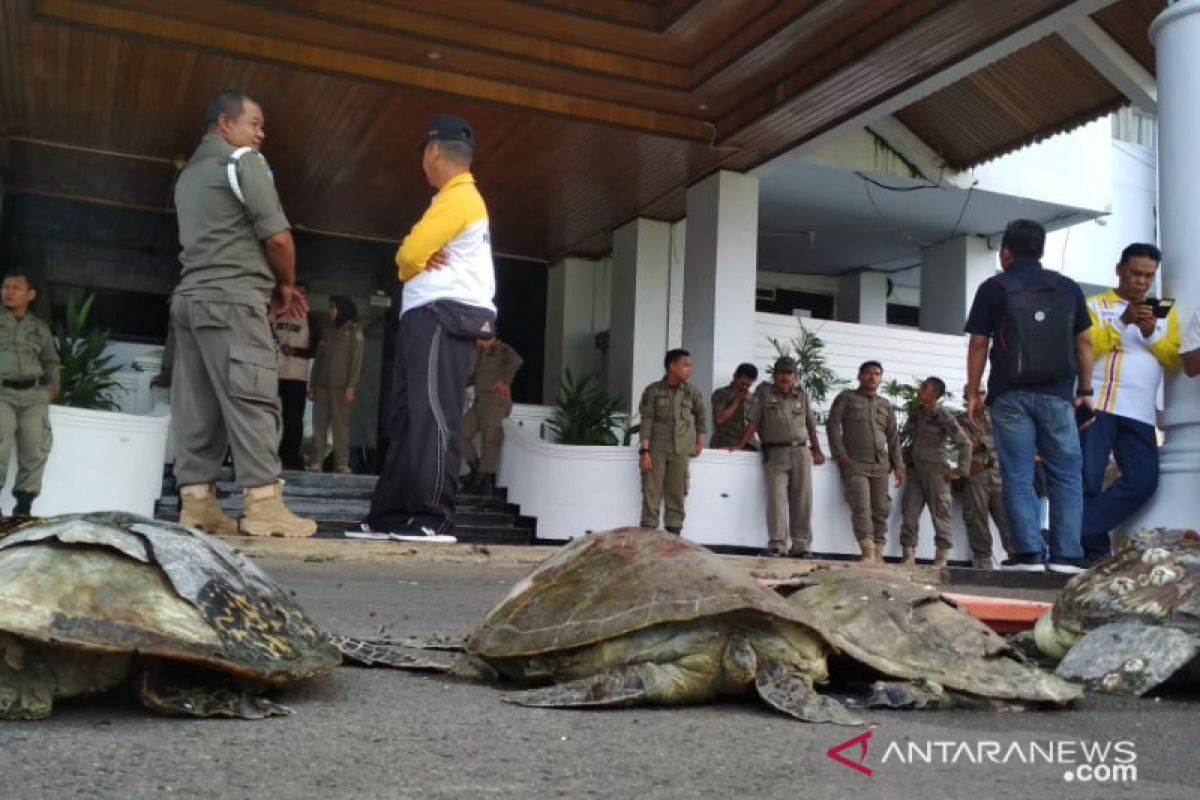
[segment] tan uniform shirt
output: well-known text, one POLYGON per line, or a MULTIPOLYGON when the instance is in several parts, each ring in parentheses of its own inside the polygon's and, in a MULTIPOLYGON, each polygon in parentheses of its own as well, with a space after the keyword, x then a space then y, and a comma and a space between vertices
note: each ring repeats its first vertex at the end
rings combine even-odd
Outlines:
POLYGON ((788 395, 781 395, 772 383, 763 383, 757 388, 752 397, 748 414, 749 421, 756 425, 760 439, 765 447, 795 443, 809 444, 809 435, 816 433, 816 422, 807 393, 797 386, 788 395))
POLYGON ((52 386, 57 394, 60 378, 60 361, 48 324, 30 312, 19 320, 7 310, 0 310, 0 379, 13 381, 36 380, 41 384, 52 386))
POLYGON ((498 341, 487 349, 477 347, 474 352, 468 382, 474 387, 477 399, 482 393, 492 391, 497 381, 502 381, 510 387, 515 376, 523 363, 523 359, 514 348, 502 341, 498 341))
POLYGON ((946 467, 945 442, 950 440, 957 448, 956 466, 965 469, 970 460, 971 452, 970 440, 958 424, 951 412, 944 407, 938 406, 931 411, 919 409, 911 413, 905 425, 905 430, 911 437, 906 454, 906 462, 918 468, 946 467))
POLYGON ((984 408, 980 414, 978 423, 972 421, 966 412, 960 413, 957 417, 957 421, 970 440, 971 446, 971 454, 969 474, 973 476, 988 470, 998 470, 999 464, 996 454, 989 409, 984 408))
POLYGON ((647 386, 643 393, 639 407, 642 438, 649 432, 650 446, 653 452, 681 454, 694 452, 697 437, 707 433, 706 411, 701 394, 692 384, 685 382, 671 388, 665 378, 647 386))
POLYGON ((749 422, 749 410, 750 398, 743 402, 728 420, 723 423, 716 423, 715 415, 729 407, 733 403, 739 392, 737 388, 731 385, 718 388, 714 391, 711 398, 712 410, 714 417, 714 432, 710 442, 710 448, 728 448, 736 446, 740 440, 749 422))
POLYGON ((235 148, 215 134, 206 134, 179 177, 174 191, 182 250, 179 257, 182 267, 176 294, 266 306, 276 282, 261 240, 291 228, 282 210, 267 161, 256 151, 247 152, 236 161, 234 169, 241 198, 235 193, 228 171, 235 148))
POLYGON ((867 395, 856 389, 847 389, 840 393, 833 403, 827 423, 827 434, 832 457, 837 460, 845 452, 852 461, 865 465, 875 465, 885 470, 902 468, 899 438, 894 409, 889 401, 878 395, 867 395))
POLYGON ((360 376, 363 359, 363 332, 358 322, 352 321, 338 327, 328 326, 320 338, 311 376, 312 386, 338 388, 355 387, 360 376))
POLYGON ((308 381, 310 362, 315 357, 315 350, 312 345, 316 332, 313 327, 319 323, 309 314, 298 318, 279 316, 273 325, 276 338, 281 346, 279 366, 279 380, 308 381), (285 345, 293 349, 294 355, 286 355, 281 352, 285 345))

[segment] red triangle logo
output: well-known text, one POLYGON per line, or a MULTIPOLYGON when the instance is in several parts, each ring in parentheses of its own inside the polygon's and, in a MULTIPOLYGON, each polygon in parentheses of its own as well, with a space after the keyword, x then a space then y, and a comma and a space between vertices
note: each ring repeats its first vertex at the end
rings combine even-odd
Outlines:
POLYGON ((861 734, 837 745, 827 750, 826 755, 835 761, 871 777, 874 773, 870 768, 863 766, 868 750, 868 741, 874 733, 869 730, 861 734), (841 753, 846 750, 856 746, 860 749, 857 761, 852 761, 841 753))

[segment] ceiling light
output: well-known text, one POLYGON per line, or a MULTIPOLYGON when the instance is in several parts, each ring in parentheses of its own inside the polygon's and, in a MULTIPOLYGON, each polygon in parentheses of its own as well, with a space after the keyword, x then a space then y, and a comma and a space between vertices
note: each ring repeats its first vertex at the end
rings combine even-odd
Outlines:
POLYGON ((710 108, 707 103, 699 103, 696 108, 700 111, 706 111, 710 108))
POLYGON ((435 50, 431 50, 426 53, 426 57, 430 60, 437 61, 443 59, 443 53, 439 51, 435 50))

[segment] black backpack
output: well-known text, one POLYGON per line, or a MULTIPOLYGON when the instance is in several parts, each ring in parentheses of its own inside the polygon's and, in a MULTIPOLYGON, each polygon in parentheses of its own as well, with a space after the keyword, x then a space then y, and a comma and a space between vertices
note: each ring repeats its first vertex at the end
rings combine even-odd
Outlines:
POLYGON ((994 368, 999 368, 1010 383, 1017 385, 1046 384, 1077 375, 1078 367, 1075 347, 1076 295, 1055 273, 1043 270, 1041 274, 1028 284, 1007 273, 994 277, 1005 291, 1005 311, 996 335, 994 368))

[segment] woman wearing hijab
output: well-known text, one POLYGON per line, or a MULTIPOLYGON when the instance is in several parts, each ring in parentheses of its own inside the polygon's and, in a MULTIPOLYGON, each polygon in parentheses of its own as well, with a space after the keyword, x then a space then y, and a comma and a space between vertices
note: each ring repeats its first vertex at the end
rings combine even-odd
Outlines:
POLYGON ((352 300, 345 296, 332 296, 328 315, 333 326, 325 331, 320 340, 310 380, 309 397, 314 401, 312 457, 309 468, 314 471, 321 471, 325 456, 328 430, 332 427, 335 472, 349 474, 349 418, 363 361, 363 335, 361 326, 357 321, 358 311, 352 300))

